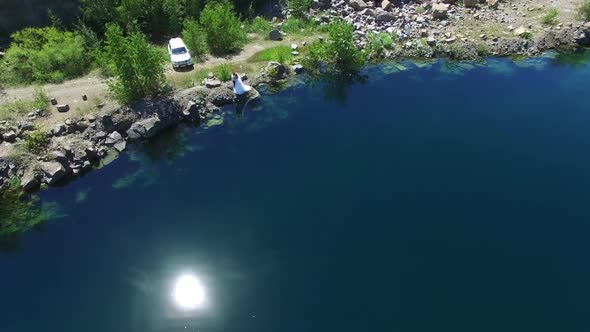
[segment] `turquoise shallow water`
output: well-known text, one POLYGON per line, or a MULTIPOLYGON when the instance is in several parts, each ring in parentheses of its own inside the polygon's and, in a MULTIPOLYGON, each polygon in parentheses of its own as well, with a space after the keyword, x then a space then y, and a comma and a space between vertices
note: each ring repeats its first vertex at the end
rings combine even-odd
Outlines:
POLYGON ((237 115, 233 106, 201 128, 181 127, 168 131, 149 144, 136 146, 109 165, 65 186, 40 193, 41 201, 58 205, 60 217, 48 222, 42 230, 25 233, 17 250, 0 254, 0 331, 15 332, 44 331, 367 331, 589 331, 590 327, 590 242, 589 207, 590 191, 590 110, 588 106, 589 56, 551 56, 519 62, 491 58, 484 64, 455 64, 443 61, 420 64, 406 63, 371 66, 362 71, 368 80, 339 84, 301 80, 278 92, 263 91, 263 101, 237 115), (174 280, 185 272, 200 278, 207 301, 195 311, 181 311, 172 299, 174 280))

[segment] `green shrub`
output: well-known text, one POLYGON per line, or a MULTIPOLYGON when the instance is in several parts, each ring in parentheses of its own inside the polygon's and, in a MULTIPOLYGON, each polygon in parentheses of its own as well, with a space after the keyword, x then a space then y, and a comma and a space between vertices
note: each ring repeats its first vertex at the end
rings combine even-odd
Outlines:
POLYGON ((288 3, 289 8, 291 11, 292 15, 298 18, 304 18, 309 11, 310 7, 311 7, 312 1, 310 0, 289 0, 288 3))
POLYGON ((29 133, 25 138, 25 148, 30 152, 35 154, 40 152, 46 148, 48 141, 49 137, 47 133, 36 130, 29 133))
POLYGON ((231 79, 231 75, 232 75, 230 67, 226 64, 225 63, 220 65, 216 68, 216 73, 218 78, 222 81, 228 81, 231 79))
POLYGON ((292 58, 291 49, 289 46, 283 46, 285 45, 281 46, 272 47, 254 54, 251 58, 248 59, 249 62, 254 62, 275 61, 284 64, 286 64, 290 62, 292 58))
POLYGON ((533 35, 532 32, 527 31, 525 32, 520 35, 523 39, 528 40, 532 39, 533 35))
POLYGON ((117 9, 118 1, 116 0, 80 0, 80 11, 81 17, 85 25, 101 36, 105 33, 105 24, 112 22, 117 22, 119 19, 119 13, 117 9))
POLYGON ((209 48, 213 54, 220 55, 231 53, 240 49, 247 41, 245 30, 241 28, 241 23, 235 12, 232 4, 226 0, 217 2, 208 3, 203 10, 200 17, 200 22, 206 33, 209 48))
POLYGON ((310 46, 309 53, 305 60, 308 67, 311 66, 311 71, 316 70, 318 65, 327 64, 337 71, 350 73, 358 71, 364 62, 364 54, 356 46, 353 35, 354 27, 340 19, 332 22, 329 27, 329 40, 325 43, 315 43, 310 46))
POLYGON ((542 23, 545 25, 554 26, 558 24, 557 15, 558 17, 558 10, 555 8, 551 8, 544 17, 543 16, 542 23))
POLYGON ((59 30, 53 27, 45 28, 27 28, 12 34, 13 43, 6 53, 0 65, 1 81, 13 84, 29 84, 33 82, 44 83, 49 82, 56 83, 81 76, 89 70, 91 58, 87 55, 84 38, 77 33, 59 30))
POLYGON ((205 32, 200 26, 197 21, 193 20, 187 20, 184 24, 184 29, 182 33, 183 39, 191 53, 192 57, 199 61, 201 61, 206 53, 208 52, 207 45, 207 40, 205 32))
POLYGON ((109 84, 109 87, 119 101, 126 103, 132 102, 143 97, 159 93, 165 80, 164 73, 164 63, 165 59, 162 53, 157 47, 153 46, 148 43, 145 35, 138 31, 131 31, 128 36, 124 36, 121 28, 116 25, 112 24, 107 27, 105 45, 102 64, 109 67, 109 70, 115 75, 115 80, 109 84))
POLYGON ((368 45, 367 52, 371 55, 375 57, 381 56, 384 52, 384 50, 393 50, 394 47, 393 40, 389 34, 383 32, 379 34, 371 33, 368 36, 368 40, 369 44, 368 45))
POLYGON ((486 43, 482 42, 476 45, 476 50, 479 56, 486 56, 490 55, 490 51, 488 46, 486 43))
POLYGON ((582 19, 586 21, 590 21, 590 0, 584 0, 580 5, 578 8, 578 14, 582 19))
POLYGON ((33 100, 31 105, 33 109, 37 109, 46 110, 48 107, 50 100, 45 90, 41 87, 35 87, 33 94, 33 100))
POLYGON ((262 34, 265 38, 268 38, 268 33, 272 30, 272 26, 270 22, 267 20, 263 18, 258 16, 258 17, 254 18, 248 27, 249 32, 262 34))

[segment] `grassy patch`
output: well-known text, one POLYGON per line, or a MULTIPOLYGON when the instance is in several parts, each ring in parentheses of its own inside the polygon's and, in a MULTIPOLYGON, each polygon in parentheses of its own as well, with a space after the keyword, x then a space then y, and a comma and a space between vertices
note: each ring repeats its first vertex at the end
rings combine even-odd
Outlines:
POLYGON ((542 23, 545 25, 552 26, 554 26, 558 24, 558 20, 557 18, 558 14, 558 10, 555 8, 551 8, 546 14, 542 19, 542 23))
POLYGON ((215 73, 216 73, 217 78, 221 80, 222 81, 229 81, 231 78, 232 70, 229 65, 224 63, 216 67, 215 73))
POLYGON ((250 57, 247 61, 253 63, 258 62, 271 61, 275 61, 283 64, 290 63, 292 59, 291 47, 282 45, 284 46, 278 46, 269 48, 259 52, 250 57))
POLYGON ((247 27, 247 31, 253 33, 257 33, 263 35, 265 39, 267 39, 269 33, 272 29, 272 27, 271 23, 267 20, 261 17, 257 17, 252 20, 252 21, 247 27))
POLYGON ((582 19, 586 21, 590 21, 590 0, 584 0, 580 5, 578 8, 578 16, 582 19))
POLYGON ((14 120, 20 118, 24 116, 30 112, 35 109, 47 110, 49 105, 49 98, 45 90, 40 87, 35 87, 31 100, 24 100, 20 99, 13 102, 4 103, 0 105, 0 120, 14 120))
POLYGON ((317 25, 310 20, 298 18, 294 18, 292 17, 283 22, 281 30, 289 34, 300 35, 307 35, 313 33, 317 30, 317 25))

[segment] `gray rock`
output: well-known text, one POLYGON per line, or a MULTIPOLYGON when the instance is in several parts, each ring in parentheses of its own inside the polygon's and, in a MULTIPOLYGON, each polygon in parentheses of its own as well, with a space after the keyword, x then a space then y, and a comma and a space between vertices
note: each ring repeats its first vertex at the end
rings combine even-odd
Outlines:
POLYGON ((55 136, 58 136, 65 132, 66 130, 66 129, 65 125, 61 124, 57 124, 52 130, 52 134, 55 136))
POLYGON ((384 11, 380 9, 378 9, 376 13, 376 21, 381 22, 388 22, 394 20, 395 18, 393 14, 389 12, 384 11))
POLYGON ((293 71, 298 74, 302 72, 304 68, 301 64, 297 64, 293 66, 293 71))
POLYGON ((66 171, 63 165, 58 162, 38 162, 41 169, 46 175, 47 178, 46 181, 49 184, 54 184, 61 180, 66 175, 66 171))
POLYGON ((55 98, 51 98, 50 101, 51 105, 55 105, 53 106, 57 105, 57 100, 55 98))
POLYGON ((108 133, 107 133, 103 131, 100 131, 96 133, 95 136, 96 139, 102 139, 106 137, 107 137, 108 133))
POLYGON ((349 6, 358 11, 360 11, 368 7, 368 5, 362 0, 350 0, 348 4, 349 6))
POLYGON ((126 142, 122 140, 114 144, 114 148, 119 152, 121 152, 125 150, 126 146, 126 142))
POLYGON ((391 10, 393 6, 391 2, 387 0, 383 0, 381 3, 381 8, 385 10, 385 11, 389 11, 391 10))
POLYGON ((3 134, 2 133, 3 141, 10 143, 14 143, 17 137, 15 132, 13 131, 9 131, 3 134))
POLYGON ((205 86, 208 88, 213 88, 221 86, 222 82, 220 80, 210 79, 206 79, 205 82, 205 86))
POLYGON ((68 112, 70 109, 69 105, 67 104, 63 104, 55 106, 57 107, 58 112, 65 113, 63 112, 68 112))
POLYGON ((269 32, 269 39, 273 41, 278 41, 282 40, 282 35, 280 31, 275 29, 269 32))
POLYGON ((21 185, 22 189, 26 191, 30 191, 36 189, 39 185, 40 183, 34 171, 30 170, 25 171, 25 172, 21 178, 21 185))
POLYGON ((197 103, 196 103, 193 101, 189 101, 187 104, 186 108, 183 111, 183 115, 185 116, 189 116, 192 114, 196 114, 198 110, 198 108, 197 103))
POLYGON ((24 131, 28 131, 35 130, 35 124, 32 123, 34 122, 28 121, 24 121, 20 128, 21 129, 24 131))
POLYGON ((447 4, 437 3, 432 6, 432 12, 433 18, 438 19, 443 19, 447 18, 447 16, 449 5, 447 4))
POLYGON ((123 140, 123 138, 119 132, 115 131, 114 131, 106 138, 105 143, 105 144, 110 145, 112 145, 123 140))
POLYGON ((50 157, 54 160, 62 164, 63 164, 67 162, 67 158, 65 154, 60 151, 53 151, 50 153, 50 157))
POLYGON ((159 117, 158 116, 146 119, 139 122, 145 129, 145 137, 149 138, 150 137, 154 136, 159 130, 161 125, 161 121, 159 117))

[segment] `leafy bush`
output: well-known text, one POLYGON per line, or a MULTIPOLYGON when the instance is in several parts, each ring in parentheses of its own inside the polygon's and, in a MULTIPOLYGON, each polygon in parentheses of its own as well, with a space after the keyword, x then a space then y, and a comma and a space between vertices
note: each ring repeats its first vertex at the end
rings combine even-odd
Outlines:
POLYGON ((25 148, 32 153, 38 153, 42 151, 46 146, 48 142, 49 137, 47 133, 36 130, 29 133, 25 138, 25 148))
POLYGON ((308 67, 312 65, 312 70, 316 69, 322 63, 329 65, 335 70, 342 72, 357 72, 364 62, 364 54, 356 46, 353 34, 354 30, 353 26, 342 20, 334 20, 329 27, 329 40, 325 43, 315 43, 310 46, 309 53, 306 60, 308 67))
POLYGON ((368 49, 368 53, 376 58, 384 54, 384 50, 392 50, 394 47, 393 40, 389 34, 385 33, 376 34, 371 32, 368 37, 369 45, 368 49))
POLYGON ((205 31, 201 28, 197 21, 191 20, 187 20, 184 24, 184 29, 182 33, 183 39, 189 49, 191 53, 192 57, 198 60, 202 60, 204 55, 208 52, 207 44, 207 40, 205 31))
POLYGON ((241 28, 241 23, 235 12, 232 4, 226 0, 219 2, 208 3, 203 10, 200 17, 200 23, 206 32, 208 45, 213 54, 220 55, 227 54, 238 50, 246 43, 247 39, 246 32, 241 28))
POLYGON ((37 87, 34 89, 33 96, 33 100, 31 104, 31 105, 33 109, 37 109, 46 110, 48 107, 50 100, 45 90, 41 87, 37 87))
POLYGON ((101 36, 105 33, 105 24, 112 22, 117 22, 119 19, 119 13, 117 9, 118 1, 116 0, 80 0, 80 13, 83 21, 88 27, 101 36))
POLYGON ((28 84, 34 82, 44 83, 48 82, 57 83, 64 80, 78 77, 86 73, 89 68, 91 59, 86 54, 84 38, 77 33, 59 30, 53 27, 45 28, 27 28, 12 34, 13 43, 6 53, 4 58, 0 64, 1 80, 8 83, 17 84, 28 84))
POLYGON ((272 47, 257 53, 252 56, 248 61, 252 62, 275 61, 284 64, 286 64, 292 60, 291 47, 282 45, 284 46, 280 46, 272 47))
POLYGON ((308 13, 311 6, 312 2, 311 0, 289 0, 288 3, 289 8, 291 11, 292 15, 296 17, 301 18, 305 17, 307 13, 308 13))
POLYGON ((110 88, 120 102, 128 103, 143 97, 159 93, 165 80, 164 73, 164 58, 160 50, 148 43, 145 35, 138 31, 131 31, 128 36, 124 36, 121 28, 117 25, 112 24, 107 26, 104 52, 102 55, 103 59, 102 63, 108 66, 110 71, 115 75, 115 81, 108 84, 110 88))
POLYGON ((216 68, 217 77, 222 81, 229 81, 231 78, 231 71, 230 67, 226 64, 225 63, 220 65, 216 68))
POLYGON ((490 51, 488 46, 486 43, 482 42, 476 45, 476 50, 479 56, 486 56, 490 55, 490 51))
POLYGON ((543 24, 546 25, 552 26, 557 25, 558 21, 557 18, 558 14, 558 10, 555 8, 551 8, 543 18, 542 21, 543 24))
POLYGON ((248 27, 248 31, 251 32, 255 33, 259 33, 263 35, 267 38, 269 33, 272 29, 272 27, 271 23, 267 20, 263 18, 258 16, 259 17, 254 18, 251 23, 248 27))
POLYGON ((580 5, 578 9, 578 13, 581 18, 586 21, 590 21, 590 0, 584 0, 580 5))

